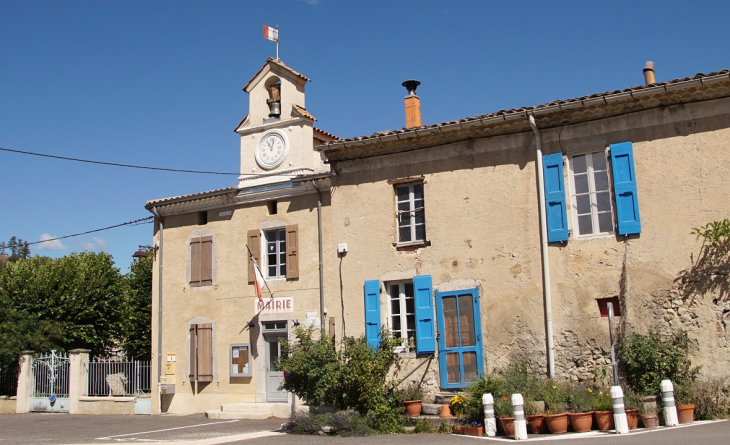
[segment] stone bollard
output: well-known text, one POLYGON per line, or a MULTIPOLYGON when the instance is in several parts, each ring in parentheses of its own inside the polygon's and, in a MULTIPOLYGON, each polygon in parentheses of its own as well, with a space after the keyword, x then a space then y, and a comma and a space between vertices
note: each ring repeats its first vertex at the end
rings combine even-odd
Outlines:
POLYGON ((492 394, 483 394, 482 399, 484 410, 484 423, 485 431, 487 436, 492 437, 496 436, 497 429, 493 406, 494 402, 492 394))
POLYGON ((526 421, 524 411, 524 402, 523 397, 519 394, 512 394, 511 400, 513 408, 515 440, 523 440, 528 438, 526 426, 526 421))
POLYGON ((612 386, 610 389, 610 393, 613 403, 613 414, 616 433, 624 434, 629 432, 623 397, 623 392, 620 386, 612 386))
POLYGON ((662 394, 662 400, 664 408, 664 416, 665 426, 676 426, 679 424, 674 395, 673 386, 672 382, 669 380, 662 380, 660 386, 662 394))

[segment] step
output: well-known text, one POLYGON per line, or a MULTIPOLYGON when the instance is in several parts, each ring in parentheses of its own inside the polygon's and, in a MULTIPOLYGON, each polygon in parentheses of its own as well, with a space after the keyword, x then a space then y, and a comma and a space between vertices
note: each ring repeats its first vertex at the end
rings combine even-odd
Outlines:
POLYGON ((438 394, 434 394, 434 404, 449 404, 451 398, 457 395, 457 393, 436 393, 438 394))
MULTIPOLYGON (((214 410, 206 411, 206 417, 213 419, 229 420, 238 419, 265 419, 273 417, 278 418, 288 418, 291 413, 291 405, 287 403, 238 403, 236 404, 228 404, 222 405, 220 410, 214 410)), ((308 411, 309 407, 306 405, 297 405, 297 411, 308 411)))
POLYGON ((441 410, 442 404, 430 404, 422 403, 421 414, 424 415, 430 415, 439 416, 441 412, 441 410))

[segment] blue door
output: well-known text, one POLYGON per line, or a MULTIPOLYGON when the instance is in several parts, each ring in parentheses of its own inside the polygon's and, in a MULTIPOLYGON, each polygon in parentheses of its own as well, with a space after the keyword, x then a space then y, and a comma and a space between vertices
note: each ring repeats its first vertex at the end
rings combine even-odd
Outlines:
POLYGON ((454 389, 466 387, 470 383, 476 381, 484 370, 479 298, 478 288, 446 292, 436 291, 436 296, 439 332, 441 333, 439 340, 439 362, 441 387, 445 389, 454 389))

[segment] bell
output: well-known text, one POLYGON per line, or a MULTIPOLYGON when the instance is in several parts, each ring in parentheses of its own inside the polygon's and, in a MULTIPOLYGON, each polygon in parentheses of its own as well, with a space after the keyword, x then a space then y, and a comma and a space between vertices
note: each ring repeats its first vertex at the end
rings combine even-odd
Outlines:
POLYGON ((280 102, 278 101, 273 101, 269 103, 270 112, 269 117, 277 117, 281 115, 280 102))

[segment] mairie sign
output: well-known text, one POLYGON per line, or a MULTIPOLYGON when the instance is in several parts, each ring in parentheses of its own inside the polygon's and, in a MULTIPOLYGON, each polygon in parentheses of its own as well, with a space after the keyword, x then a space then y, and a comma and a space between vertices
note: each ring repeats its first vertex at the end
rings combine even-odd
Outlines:
POLYGON ((294 306, 293 297, 279 297, 281 298, 267 299, 263 299, 263 301, 255 300, 255 313, 266 314, 294 313, 294 306))

